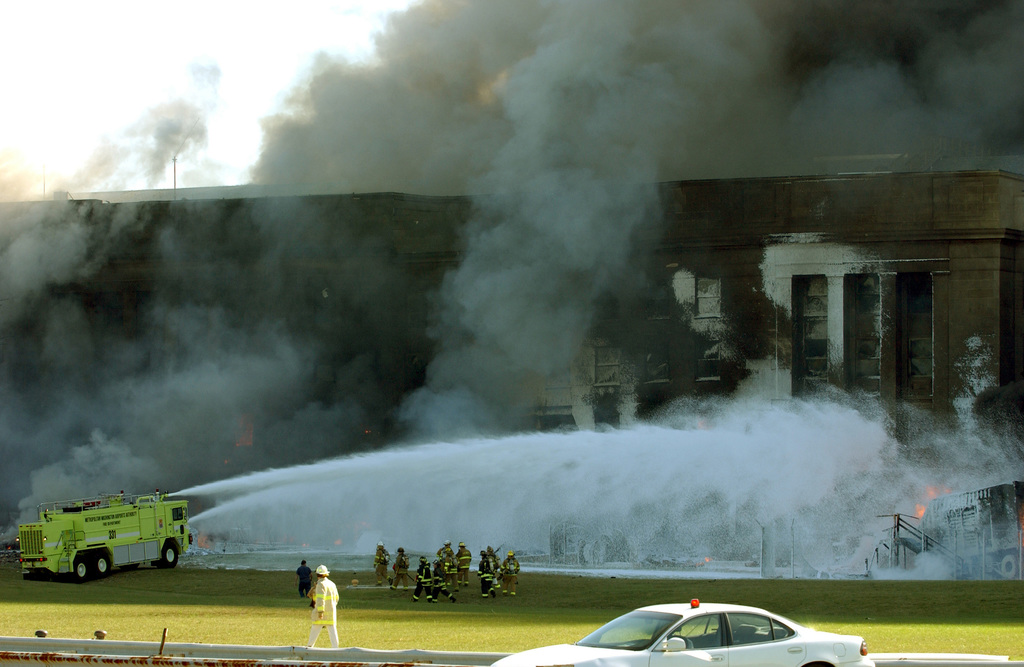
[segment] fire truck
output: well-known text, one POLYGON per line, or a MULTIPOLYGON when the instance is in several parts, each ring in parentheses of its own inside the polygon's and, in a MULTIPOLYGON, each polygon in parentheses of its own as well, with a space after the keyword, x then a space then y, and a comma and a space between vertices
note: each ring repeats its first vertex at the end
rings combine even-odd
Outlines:
POLYGON ((1024 482, 1016 481, 977 490, 940 496, 929 503, 921 520, 922 544, 926 550, 935 550, 946 555, 953 566, 955 577, 959 579, 1021 579, 1021 563, 1024 558, 1024 482))
POLYGON ((106 576, 112 568, 133 569, 145 563, 164 568, 176 567, 180 555, 192 541, 188 525, 187 500, 168 500, 168 494, 157 491, 146 495, 113 494, 84 499, 39 504, 39 521, 19 525, 20 561, 25 579, 47 579, 58 576, 67 576, 78 582, 106 576))

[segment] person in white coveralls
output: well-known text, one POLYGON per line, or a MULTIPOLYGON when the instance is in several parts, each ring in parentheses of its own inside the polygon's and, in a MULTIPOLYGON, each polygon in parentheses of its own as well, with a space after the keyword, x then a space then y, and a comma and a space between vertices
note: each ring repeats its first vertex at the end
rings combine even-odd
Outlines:
POLYGON ((314 600, 311 611, 312 625, 307 647, 313 647, 322 630, 325 626, 328 631, 332 647, 338 649, 339 643, 336 625, 336 609, 339 598, 338 590, 335 584, 328 578, 329 572, 328 568, 321 564, 316 568, 317 581, 314 587, 310 590, 309 596, 314 600))

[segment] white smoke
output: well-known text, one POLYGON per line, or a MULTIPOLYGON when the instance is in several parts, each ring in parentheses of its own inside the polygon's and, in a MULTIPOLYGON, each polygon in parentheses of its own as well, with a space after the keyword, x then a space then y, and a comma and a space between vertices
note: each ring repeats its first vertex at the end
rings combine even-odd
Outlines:
POLYGON ((87 497, 116 492, 125 488, 139 490, 147 489, 149 482, 158 476, 158 463, 153 459, 139 455, 123 443, 110 440, 98 430, 92 433, 87 444, 72 448, 65 459, 32 471, 30 476, 32 492, 19 502, 23 522, 38 520, 37 506, 43 503, 87 497))

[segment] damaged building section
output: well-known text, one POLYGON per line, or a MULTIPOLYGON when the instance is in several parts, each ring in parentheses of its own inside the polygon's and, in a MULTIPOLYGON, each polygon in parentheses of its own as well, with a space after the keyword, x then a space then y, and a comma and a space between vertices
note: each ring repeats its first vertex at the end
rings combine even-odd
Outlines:
MULTIPOLYGON (((504 430, 547 430, 629 425, 687 397, 752 396, 778 401, 836 391, 867 394, 892 407, 907 404, 949 418, 965 418, 979 394, 1020 381, 1024 367, 1024 177, 1006 171, 960 171, 661 182, 654 190, 657 207, 641 192, 644 218, 632 222, 627 256, 581 253, 552 290, 531 302, 514 289, 545 290, 541 264, 525 264, 490 283, 486 264, 475 258, 473 279, 451 289, 476 237, 510 233, 486 219, 502 198, 385 193, 189 200, 110 203, 99 200, 3 204, 0 213, 10 231, 2 289, 3 383, 26 424, 8 423, 10 433, 33 433, 30 423, 52 424, 45 438, 107 451, 123 441, 152 443, 133 465, 140 479, 176 450, 160 434, 179 442, 224 442, 175 465, 184 479, 219 477, 269 465, 370 448, 406 434, 414 397, 447 392, 454 409, 433 417, 447 425, 492 404, 504 430), (551 341, 552 327, 523 321, 557 317, 567 335, 551 341), (595 289, 593 256, 612 262, 595 289), (459 310, 480 305, 468 328, 459 310), (505 314, 501 305, 512 295, 518 306, 505 314), (554 311, 567 301, 578 301, 576 310, 554 311), (458 383, 475 377, 471 392, 458 383)), ((605 215, 620 214, 624 198, 607 206, 605 215)), ((490 253, 496 273, 504 257, 490 253)), ((29 495, 26 481, 11 494, 29 495)))
POLYGON ((1024 178, 1006 172, 959 172, 687 182, 664 184, 667 226, 649 260, 650 289, 618 329, 608 320, 598 322, 596 330, 622 332, 621 340, 607 332, 582 356, 593 361, 593 375, 580 374, 581 385, 597 377, 620 392, 618 418, 628 418, 634 396, 640 414, 675 396, 752 394, 777 400, 835 389, 877 396, 888 404, 907 403, 942 415, 962 412, 985 387, 1006 385, 1022 378, 1022 240, 1024 178))
MULTIPOLYGON (((746 394, 775 399, 810 395, 829 388, 865 392, 889 402, 902 401, 947 414, 983 389, 1020 380, 1024 343, 1021 250, 1023 178, 1010 173, 975 171, 673 182, 660 185, 665 217, 655 236, 641 240, 643 279, 598 298, 586 342, 564 370, 536 380, 533 424, 542 428, 627 424, 677 397, 746 394)), ((165 228, 196 237, 253 224, 263 236, 268 226, 301 223, 281 266, 295 281, 308 282, 317 314, 311 335, 330 340, 332 325, 323 305, 366 289, 367 275, 397 281, 384 294, 402 296, 387 306, 399 315, 380 322, 387 345, 360 350, 325 350, 317 360, 316 383, 328 394, 353 355, 373 354, 380 397, 393 407, 425 380, 433 349, 430 339, 432 299, 445 274, 460 262, 460 232, 474 208, 472 198, 371 194, 129 204, 74 202, 32 205, 73 209, 82 223, 120 217, 151 220, 146 239, 165 228), (185 229, 200 219, 205 231, 185 229)), ((157 258, 158 247, 141 244, 133 258, 115 257, 89 280, 50 285, 51 291, 72 293, 90 304, 90 311, 118 320, 119 331, 132 337, 140 309, 170 274, 235 266, 246 258, 210 252, 201 257, 157 258)), ((211 251, 227 239, 207 238, 211 251)))

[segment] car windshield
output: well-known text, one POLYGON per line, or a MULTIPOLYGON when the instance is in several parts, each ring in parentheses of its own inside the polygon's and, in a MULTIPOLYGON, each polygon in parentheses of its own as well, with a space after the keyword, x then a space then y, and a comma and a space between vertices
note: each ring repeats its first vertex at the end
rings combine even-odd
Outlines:
POLYGON ((635 611, 613 620, 577 642, 580 646, 640 651, 648 648, 672 626, 681 619, 680 615, 650 611, 635 611))

